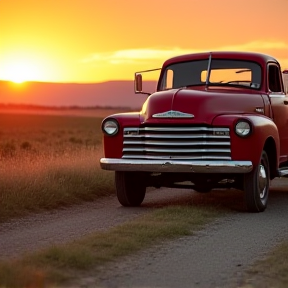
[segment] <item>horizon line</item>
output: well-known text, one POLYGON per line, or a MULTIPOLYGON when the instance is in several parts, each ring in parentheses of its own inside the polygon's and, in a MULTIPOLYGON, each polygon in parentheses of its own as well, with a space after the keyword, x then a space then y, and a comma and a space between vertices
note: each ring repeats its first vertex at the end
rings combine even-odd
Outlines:
MULTIPOLYGON (((11 80, 1 79, 0 78, 0 82, 5 82, 10 83, 14 85, 18 85, 20 86, 24 84, 24 85, 28 83, 35 83, 60 84, 98 84, 110 82, 134 82, 134 79, 129 80, 125 79, 113 79, 104 81, 94 82, 87 82, 67 81, 69 82, 63 81, 59 82, 47 81, 29 80, 21 82, 15 82, 11 80)), ((157 80, 145 80, 145 82, 157 82, 157 80)))

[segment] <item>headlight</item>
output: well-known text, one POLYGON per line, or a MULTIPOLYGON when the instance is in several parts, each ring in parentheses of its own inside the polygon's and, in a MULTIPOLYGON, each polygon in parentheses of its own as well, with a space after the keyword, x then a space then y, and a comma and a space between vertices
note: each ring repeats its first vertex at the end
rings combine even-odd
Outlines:
POLYGON ((235 127, 235 131, 238 136, 242 137, 246 137, 251 134, 252 130, 251 125, 249 122, 245 121, 239 121, 236 125, 235 127))
POLYGON ((113 119, 108 119, 110 120, 105 120, 102 125, 102 129, 107 135, 112 136, 118 133, 119 129, 119 125, 117 121, 113 119))

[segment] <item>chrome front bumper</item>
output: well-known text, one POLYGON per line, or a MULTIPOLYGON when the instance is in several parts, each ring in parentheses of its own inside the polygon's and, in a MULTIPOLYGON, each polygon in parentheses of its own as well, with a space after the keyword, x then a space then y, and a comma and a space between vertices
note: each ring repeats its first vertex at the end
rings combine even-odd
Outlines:
POLYGON ((121 171, 128 171, 157 172, 162 173, 166 172, 189 173, 247 173, 253 170, 253 166, 251 161, 233 161, 229 160, 219 161, 194 161, 172 160, 162 159, 164 160, 146 160, 128 159, 100 158, 100 164, 101 168, 106 170, 121 171))

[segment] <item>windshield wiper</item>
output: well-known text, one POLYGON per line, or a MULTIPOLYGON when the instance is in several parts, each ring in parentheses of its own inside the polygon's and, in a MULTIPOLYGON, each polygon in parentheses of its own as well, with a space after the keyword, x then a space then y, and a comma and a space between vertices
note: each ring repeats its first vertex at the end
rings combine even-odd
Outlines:
MULTIPOLYGON (((219 82, 215 83, 209 83, 209 86, 219 86, 234 87, 239 88, 240 86, 240 88, 244 87, 245 88, 252 89, 254 90, 259 88, 259 84, 255 83, 252 83, 249 85, 242 84, 238 83, 239 84, 235 83, 228 83, 219 82)), ((232 82, 236 82, 238 81, 234 81, 232 82)))
POLYGON ((195 84, 189 84, 182 87, 180 88, 187 88, 195 86, 204 86, 207 84, 201 83, 197 83, 195 84))
POLYGON ((212 52, 210 52, 210 54, 208 64, 206 79, 206 90, 208 89, 209 81, 211 70, 212 56, 212 52))

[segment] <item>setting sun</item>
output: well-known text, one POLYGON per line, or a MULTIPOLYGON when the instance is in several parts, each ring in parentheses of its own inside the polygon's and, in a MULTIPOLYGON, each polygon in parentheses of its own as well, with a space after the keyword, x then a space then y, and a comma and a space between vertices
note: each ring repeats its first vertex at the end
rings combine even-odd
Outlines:
POLYGON ((7 80, 9 80, 16 83, 22 83, 26 81, 39 79, 40 74, 39 67, 33 63, 29 62, 31 61, 27 61, 21 60, 23 61, 16 61, 6 66, 8 67, 4 67, 5 73, 7 80))

